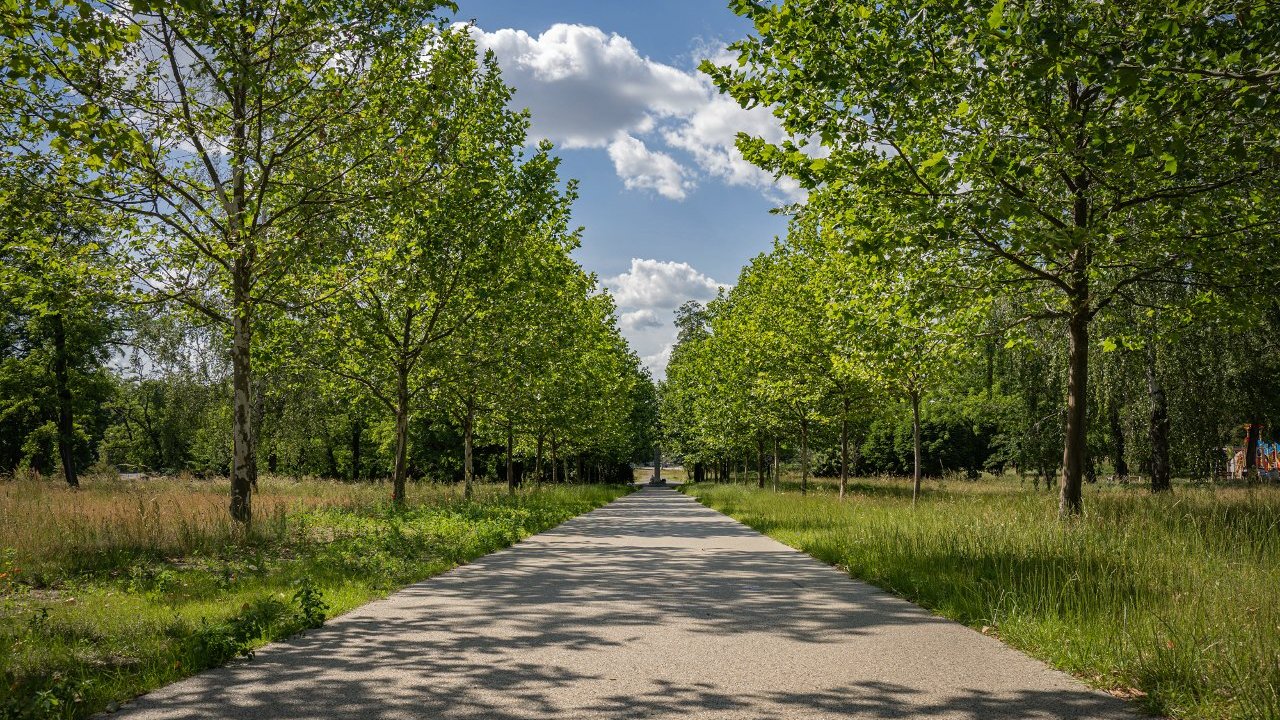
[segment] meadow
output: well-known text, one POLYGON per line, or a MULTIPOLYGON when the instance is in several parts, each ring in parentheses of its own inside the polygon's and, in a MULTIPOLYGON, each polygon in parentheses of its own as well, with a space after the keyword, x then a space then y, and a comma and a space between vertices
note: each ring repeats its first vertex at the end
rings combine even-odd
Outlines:
POLYGON ((236 657, 251 656, 254 648, 304 630, 366 602, 547 529, 626 493, 621 486, 553 486, 509 495, 503 485, 481 485, 473 502, 464 501, 455 486, 420 484, 410 487, 408 507, 397 509, 389 503, 389 485, 263 478, 255 502, 255 520, 247 530, 227 517, 227 482, 182 477, 127 480, 93 477, 75 492, 55 479, 0 481, 0 718, 76 718, 111 709, 128 698, 236 657))
POLYGON ((927 482, 921 501, 912 508, 910 482, 891 479, 857 480, 843 502, 821 481, 803 496, 794 482, 786 482, 781 493, 735 484, 699 484, 682 488, 705 504, 850 574, 999 639, 1101 688, 1130 699, 1149 712, 1176 718, 1280 718, 1280 487, 1180 487, 1155 497, 1142 487, 1099 484, 1086 487, 1084 516, 1064 522, 1057 518, 1056 493, 1038 490, 1011 478, 978 481, 927 482))

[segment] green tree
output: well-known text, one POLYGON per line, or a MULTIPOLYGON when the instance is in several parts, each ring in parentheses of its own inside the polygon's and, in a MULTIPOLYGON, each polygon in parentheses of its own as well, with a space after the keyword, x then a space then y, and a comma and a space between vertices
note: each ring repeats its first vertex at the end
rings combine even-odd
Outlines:
MULTIPOLYGON (((44 432, 39 397, 47 391, 56 409, 51 423, 64 478, 70 487, 79 487, 79 471, 86 444, 76 418, 77 388, 100 398, 107 355, 120 330, 118 299, 122 279, 109 262, 98 240, 101 221, 92 208, 68 193, 53 190, 57 183, 42 177, 36 163, 9 162, 0 176, 0 294, 6 319, 4 377, 24 376, 25 381, 11 384, 12 394, 6 393, 4 415, 27 415, 38 422, 22 434, 44 432)), ((65 165, 62 172, 76 172, 65 165)), ((38 440, 31 451, 38 452, 38 440)))

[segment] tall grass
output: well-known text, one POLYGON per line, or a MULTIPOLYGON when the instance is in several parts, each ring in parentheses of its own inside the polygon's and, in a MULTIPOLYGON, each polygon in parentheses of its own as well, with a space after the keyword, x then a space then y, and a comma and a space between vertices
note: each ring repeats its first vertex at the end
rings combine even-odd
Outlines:
POLYGON ((914 510, 905 485, 893 481, 859 482, 843 504, 826 490, 806 496, 723 485, 700 485, 688 489, 706 503, 792 546, 943 615, 979 629, 1098 686, 1134 699, 1155 713, 1185 718, 1280 718, 1280 489, 1184 489, 1158 497, 1134 488, 1090 488, 1084 517, 1064 523, 1057 519, 1055 498, 1010 482, 991 480, 975 483, 952 483, 931 490, 914 510))
POLYGON ((307 627, 325 612, 338 614, 397 588, 508 545, 620 496, 624 487, 560 486, 508 495, 502 486, 480 486, 474 501, 464 501, 454 486, 413 486, 408 508, 391 507, 388 486, 264 479, 255 498, 255 521, 248 531, 227 519, 227 482, 169 478, 137 481, 89 479, 81 491, 71 491, 54 481, 20 480, 0 484, 0 718, 79 718, 307 627))

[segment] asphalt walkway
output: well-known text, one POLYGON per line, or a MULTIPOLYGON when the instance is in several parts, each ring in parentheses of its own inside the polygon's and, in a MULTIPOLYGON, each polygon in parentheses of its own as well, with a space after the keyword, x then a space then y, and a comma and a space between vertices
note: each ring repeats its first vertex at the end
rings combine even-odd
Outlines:
POLYGON ((117 715, 132 719, 261 718, 426 718, 492 720, 539 718, 772 718, 967 718, 1135 718, 1123 704, 977 632, 937 617, 788 548, 670 489, 645 489, 545 533, 332 620, 322 628, 261 650, 254 661, 237 662, 167 687, 126 705, 117 715))

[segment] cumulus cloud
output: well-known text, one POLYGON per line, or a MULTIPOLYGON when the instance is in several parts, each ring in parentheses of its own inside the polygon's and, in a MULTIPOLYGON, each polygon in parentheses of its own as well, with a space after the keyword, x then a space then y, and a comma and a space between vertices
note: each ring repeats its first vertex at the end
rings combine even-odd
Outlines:
POLYGON ((628 189, 650 189, 669 199, 682 200, 696 184, 685 178, 690 174, 687 169, 665 153, 650 150, 643 141, 623 133, 608 146, 608 155, 613 162, 617 173, 628 189))
POLYGON ((481 50, 493 50, 499 61, 506 81, 517 89, 516 103, 529 107, 532 117, 532 134, 538 139, 549 139, 568 148, 605 147, 621 132, 649 132, 660 118, 687 115, 705 100, 705 86, 693 75, 641 56, 629 40, 617 34, 608 34, 596 27, 558 23, 536 37, 520 29, 502 29, 490 33, 476 28, 472 31, 481 50))
POLYGON ((676 335, 674 324, 674 310, 688 300, 706 302, 714 298, 724 284, 698 271, 688 263, 632 258, 629 270, 604 279, 602 284, 612 293, 620 312, 620 327, 631 345, 641 357, 643 363, 659 378, 664 376, 676 335))
POLYGON ((722 284, 697 270, 686 262, 669 262, 652 259, 632 258, 630 270, 605 280, 604 285, 610 289, 618 305, 622 307, 673 310, 687 300, 692 299, 704 302, 714 298, 722 284))
POLYGON ((635 331, 661 328, 665 323, 653 309, 642 309, 623 313, 619 316, 619 322, 622 329, 635 331))
MULTIPOLYGON (((744 160, 734 144, 739 131, 777 142, 786 135, 768 107, 745 109, 721 94, 696 68, 696 61, 684 69, 645 58, 627 38, 588 25, 556 24, 536 37, 518 29, 472 30, 480 49, 495 52, 507 82, 516 88, 515 103, 530 108, 532 140, 548 139, 566 148, 606 148, 626 188, 652 190, 671 200, 683 200, 696 185, 698 174, 733 185, 759 188, 772 199, 785 202, 803 197, 797 185, 788 178, 780 181, 744 160), (698 172, 682 164, 671 152, 685 153, 698 172), (665 148, 650 149, 660 142, 665 148)), ((705 45, 694 54, 721 63, 737 61, 722 45, 705 45)))

